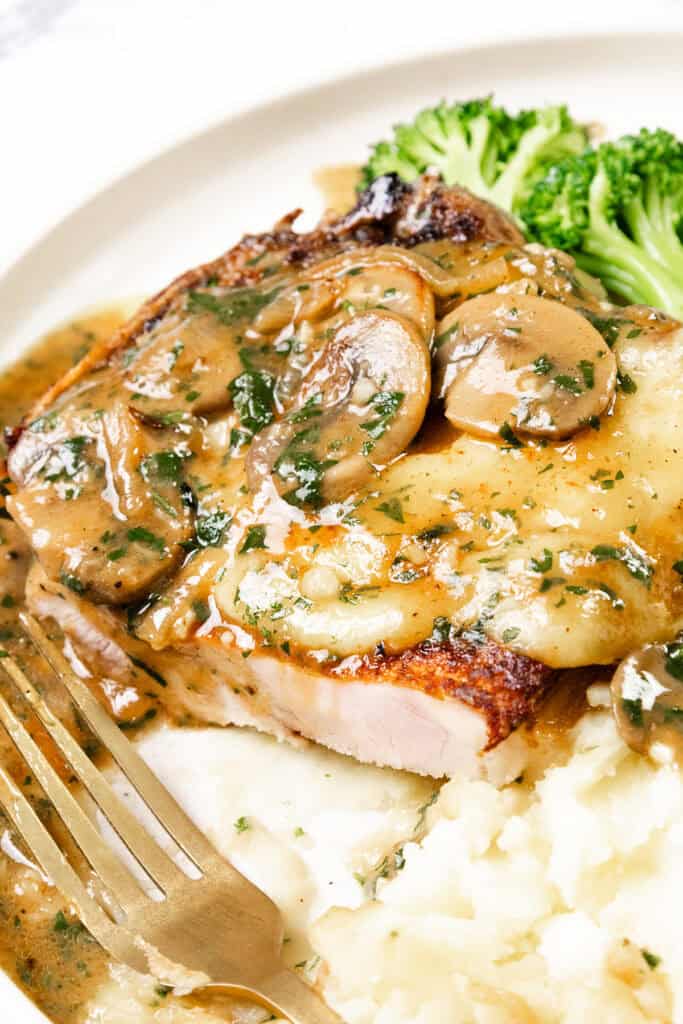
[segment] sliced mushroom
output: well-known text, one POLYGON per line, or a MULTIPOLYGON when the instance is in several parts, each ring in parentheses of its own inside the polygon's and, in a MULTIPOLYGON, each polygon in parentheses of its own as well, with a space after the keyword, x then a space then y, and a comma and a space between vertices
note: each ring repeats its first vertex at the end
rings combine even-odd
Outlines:
POLYGON ((59 579, 76 592, 113 604, 127 603, 150 591, 158 579, 172 571, 185 553, 181 545, 192 537, 192 514, 183 498, 180 475, 181 456, 155 447, 157 432, 147 432, 130 413, 125 404, 117 401, 101 415, 84 419, 61 417, 59 432, 55 432, 25 475, 23 489, 7 500, 14 517, 26 534, 50 578, 59 579))
POLYGON ((616 360, 603 338, 584 316, 559 302, 530 295, 490 293, 468 300, 445 317, 437 328, 434 387, 436 396, 445 400, 445 414, 452 424, 468 432, 494 437, 507 428, 515 432, 554 439, 564 439, 603 413, 614 398, 616 383, 616 360))
POLYGON ((260 311, 253 322, 253 329, 261 333, 272 333, 280 330, 289 324, 293 326, 305 320, 318 321, 331 310, 342 289, 337 282, 328 280, 309 280, 302 276, 301 280, 282 289, 275 299, 260 311))
POLYGON ((227 387, 243 368, 240 361, 235 328, 224 324, 210 312, 201 312, 184 316, 171 315, 156 328, 148 344, 137 352, 133 349, 124 354, 124 362, 128 362, 123 381, 131 397, 131 407, 152 420, 156 414, 162 415, 186 413, 203 414, 227 407, 231 402, 227 387))
POLYGON ((343 297, 344 308, 352 314, 374 309, 383 309, 412 320, 418 327, 426 340, 430 340, 434 329, 434 300, 432 291, 422 276, 413 269, 396 264, 392 265, 379 262, 368 265, 349 268, 344 279, 345 287, 343 297))
POLYGON ((396 246, 385 245, 366 249, 361 248, 339 254, 318 264, 308 272, 311 278, 321 278, 357 272, 358 268, 383 266, 401 266, 418 273, 436 294, 441 297, 451 295, 459 290, 459 275, 444 265, 443 259, 437 260, 414 249, 406 249, 396 246))
POLYGON ((291 504, 315 509, 326 503, 342 500, 368 480, 377 465, 385 465, 404 451, 421 426, 429 399, 430 381, 429 347, 412 321, 386 311, 376 310, 356 316, 339 328, 321 352, 301 388, 295 408, 286 417, 254 438, 246 463, 250 489, 257 490, 265 479, 272 479, 278 491, 291 504))
POLYGON ((673 642, 668 644, 649 644, 622 661, 612 679, 611 688, 613 710, 619 733, 624 741, 633 749, 642 754, 648 753, 656 742, 672 749, 679 761, 683 761, 683 643, 673 642))

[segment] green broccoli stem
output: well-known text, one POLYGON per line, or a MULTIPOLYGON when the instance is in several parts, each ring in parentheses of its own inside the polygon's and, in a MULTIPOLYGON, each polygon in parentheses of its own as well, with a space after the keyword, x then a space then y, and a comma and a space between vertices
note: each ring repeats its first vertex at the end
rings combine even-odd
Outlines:
POLYGON ((491 122, 486 116, 480 116, 472 120, 469 125, 470 141, 466 141, 460 128, 460 138, 454 136, 446 140, 446 159, 442 171, 445 182, 450 185, 457 183, 464 186, 474 193, 485 198, 491 194, 489 183, 483 179, 482 169, 488 164, 487 155, 491 131, 491 122))
POLYGON ((673 315, 683 319, 683 288, 663 265, 627 236, 614 222, 609 220, 604 212, 609 195, 609 180, 603 169, 599 169, 592 182, 589 197, 590 224, 584 236, 578 261, 585 270, 601 277, 608 288, 617 292, 630 302, 643 303, 665 309, 673 315))
POLYGON ((680 215, 676 207, 676 197, 662 195, 655 182, 651 180, 646 183, 643 196, 638 196, 626 204, 624 212, 627 224, 636 242, 647 251, 650 256, 661 264, 677 279, 683 280, 683 247, 676 231, 676 222, 680 215))
POLYGON ((547 147, 556 140, 557 130, 555 126, 549 127, 547 123, 537 123, 534 127, 526 131, 512 157, 507 163, 489 193, 492 201, 505 210, 515 212, 524 193, 524 183, 533 167, 537 163, 547 147))

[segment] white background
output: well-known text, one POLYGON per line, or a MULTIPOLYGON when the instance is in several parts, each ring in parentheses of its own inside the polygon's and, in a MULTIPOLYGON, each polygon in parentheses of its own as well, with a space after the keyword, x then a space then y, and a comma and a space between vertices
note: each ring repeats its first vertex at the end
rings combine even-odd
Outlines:
POLYGON ((683 28, 683 0, 648 0, 647 5, 619 0, 576 0, 560 5, 544 0, 487 0, 479 5, 458 0, 413 2, 377 0, 292 0, 288 2, 209 0, 0 0, 0 272, 44 231, 81 202, 128 169, 172 143, 234 113, 307 85, 376 65, 484 41, 612 28, 623 30, 683 28))

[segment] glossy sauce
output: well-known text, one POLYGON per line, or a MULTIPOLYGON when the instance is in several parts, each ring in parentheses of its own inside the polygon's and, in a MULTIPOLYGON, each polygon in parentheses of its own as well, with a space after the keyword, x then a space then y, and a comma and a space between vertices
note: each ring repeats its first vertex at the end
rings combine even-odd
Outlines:
MULTIPOLYGON (((71 1024, 79 1018, 79 1009, 96 990, 106 971, 108 959, 69 912, 60 894, 41 880, 39 873, 20 861, 23 856, 30 865, 30 859, 0 812, 0 965, 44 1012, 59 1024, 71 1024)), ((73 365, 96 340, 108 336, 124 317, 118 308, 87 315, 53 332, 29 351, 26 357, 0 374, 0 424, 9 428, 14 427, 29 408, 53 381, 73 365)), ((14 523, 4 518, 0 519, 0 645, 20 660, 30 677, 49 694, 51 706, 93 757, 97 753, 97 742, 83 730, 61 690, 55 687, 50 674, 22 639, 17 618, 30 559, 28 546, 14 523)), ((59 825, 38 785, 31 779, 4 731, 0 731, 0 761, 10 769, 48 826, 59 835, 59 825)), ((96 691, 111 713, 125 724, 148 719, 159 702, 130 686, 127 701, 110 686, 107 700, 102 690, 96 691)), ((39 725, 29 717, 25 724, 64 777, 69 773, 39 725)), ((27 712, 2 678, 0 688, 22 717, 27 712)), ((68 848, 64 834, 59 839, 68 848)))

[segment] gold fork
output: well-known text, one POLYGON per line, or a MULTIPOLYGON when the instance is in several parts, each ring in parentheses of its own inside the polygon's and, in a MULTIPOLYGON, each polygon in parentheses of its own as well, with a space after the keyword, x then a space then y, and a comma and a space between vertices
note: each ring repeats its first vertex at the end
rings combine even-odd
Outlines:
POLYGON ((22 612, 21 623, 65 687, 93 733, 97 736, 156 820, 193 865, 192 878, 163 849, 118 798, 111 786, 51 710, 14 660, 5 655, 0 663, 15 686, 27 701, 84 787, 145 874, 156 885, 158 900, 145 893, 132 874, 104 839, 7 703, 0 694, 0 721, 105 890, 106 897, 98 902, 90 892, 9 774, 0 765, 0 803, 44 872, 77 911, 85 927, 107 952, 137 971, 158 974, 153 963, 170 963, 207 976, 207 984, 254 1002, 296 1024, 342 1024, 341 1020, 299 976, 285 967, 280 958, 283 935, 282 917, 274 902, 217 853, 144 762, 33 617, 22 612))

